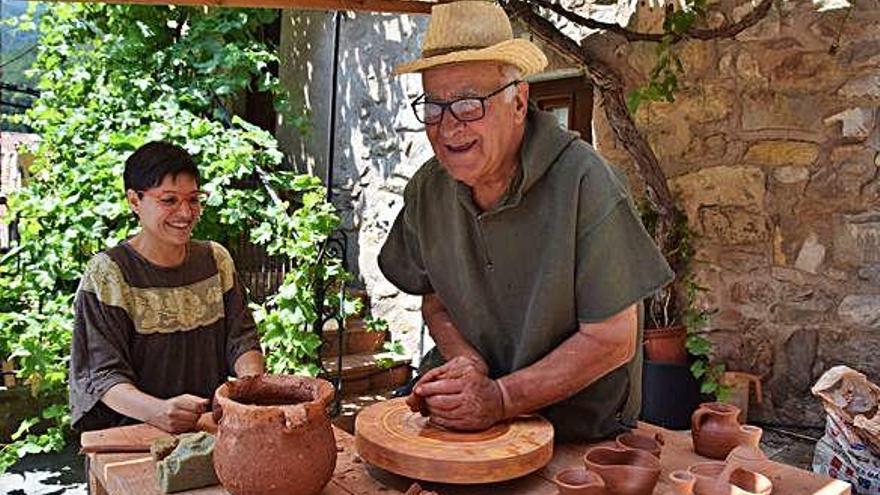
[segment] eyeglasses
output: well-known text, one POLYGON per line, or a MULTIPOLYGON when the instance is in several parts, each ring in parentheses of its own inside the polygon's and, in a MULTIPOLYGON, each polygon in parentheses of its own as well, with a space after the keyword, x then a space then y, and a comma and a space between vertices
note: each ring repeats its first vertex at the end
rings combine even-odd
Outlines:
POLYGON ((411 105, 418 121, 427 125, 440 124, 446 109, 460 122, 470 122, 478 120, 485 116, 487 100, 505 90, 522 82, 523 81, 515 80, 482 97, 469 96, 448 102, 427 101, 425 93, 418 97, 411 105))
POLYGON ((197 191, 189 194, 185 194, 169 191, 154 191, 139 191, 137 192, 140 197, 147 196, 154 198, 162 208, 171 211, 177 210, 183 203, 187 203, 191 210, 200 211, 204 202, 208 199, 209 193, 205 191, 197 191))

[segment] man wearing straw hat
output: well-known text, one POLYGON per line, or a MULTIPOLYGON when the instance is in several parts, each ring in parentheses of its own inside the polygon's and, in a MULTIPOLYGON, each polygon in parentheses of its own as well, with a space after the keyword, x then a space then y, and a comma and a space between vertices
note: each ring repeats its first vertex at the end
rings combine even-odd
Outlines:
POLYGON ((529 106, 527 77, 542 70, 548 61, 538 47, 526 40, 513 38, 510 22, 500 6, 478 0, 435 5, 419 59, 396 68, 395 74, 420 72, 425 93, 411 103, 436 154, 409 181, 404 194, 405 203, 380 253, 379 264, 386 277, 404 292, 421 295, 423 317, 445 363, 423 374, 408 401, 412 409, 429 415, 434 423, 456 430, 480 430, 523 413, 540 412, 554 424, 557 438, 586 440, 606 437, 634 425, 640 407, 641 301, 670 280, 673 274, 641 224, 621 176, 576 135, 560 128, 553 116, 529 106))

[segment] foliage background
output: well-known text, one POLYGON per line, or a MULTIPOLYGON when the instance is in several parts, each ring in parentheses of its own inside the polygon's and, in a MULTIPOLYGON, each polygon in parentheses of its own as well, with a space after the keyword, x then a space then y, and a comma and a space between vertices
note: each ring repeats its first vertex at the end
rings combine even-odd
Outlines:
POLYGON ((70 427, 66 403, 67 369, 73 316, 72 303, 82 270, 92 255, 127 238, 137 226, 124 201, 122 173, 125 158, 144 142, 162 139, 183 145, 199 162, 203 189, 212 193, 194 237, 215 240, 230 246, 246 235, 273 255, 293 257, 296 266, 287 276, 278 294, 255 312, 270 371, 316 374, 318 338, 309 331, 318 313, 314 297, 315 284, 335 285, 346 276, 338 261, 324 254, 322 246, 339 221, 318 179, 286 172, 274 136, 228 113, 226 108, 247 90, 270 91, 283 122, 306 132, 305 117, 295 113, 271 68, 277 52, 264 34, 265 26, 276 19, 277 11, 258 9, 218 9, 62 3, 45 5, 39 24, 39 48, 31 75, 42 94, 31 110, 11 122, 28 124, 41 136, 25 187, 11 199, 9 221, 18 221, 20 243, 0 259, 0 355, 12 357, 33 393, 50 404, 39 417, 24 421, 13 442, 0 450, 0 473, 23 455, 61 448, 70 427))

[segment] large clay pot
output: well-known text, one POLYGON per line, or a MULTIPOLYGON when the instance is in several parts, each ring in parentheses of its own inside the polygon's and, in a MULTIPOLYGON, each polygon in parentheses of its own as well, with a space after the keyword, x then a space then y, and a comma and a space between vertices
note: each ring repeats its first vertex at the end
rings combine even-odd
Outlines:
POLYGON ((618 447, 626 449, 636 449, 645 451, 653 455, 659 459, 662 447, 664 444, 663 436, 659 432, 651 436, 630 431, 632 432, 622 433, 616 437, 616 442, 618 447))
POLYGON ((696 480, 694 487, 694 495, 769 495, 772 490, 772 483, 767 477, 759 473, 722 462, 714 461, 696 463, 688 468, 688 472, 692 474, 696 480))
POLYGON ((558 489, 558 495, 606 495, 605 484, 601 477, 597 474, 582 467, 565 469, 561 471, 554 477, 554 481, 558 489))
POLYGON ((603 479, 607 493, 617 495, 648 495, 652 494, 661 472, 661 466, 659 460, 648 452, 637 450, 603 447, 593 447, 586 452, 584 459, 587 469, 596 473, 603 479))
POLYGON ((335 468, 337 453, 335 440, 326 410, 334 392, 332 385, 325 380, 287 375, 263 375, 228 382, 218 388, 214 398, 214 418, 219 425, 213 457, 215 470, 222 485, 233 495, 318 495, 329 481, 335 468))
POLYGON ((740 411, 737 407, 719 402, 702 403, 692 416, 692 438, 695 452, 703 456, 713 459, 725 459, 732 449, 740 444, 741 430, 737 417, 740 411))

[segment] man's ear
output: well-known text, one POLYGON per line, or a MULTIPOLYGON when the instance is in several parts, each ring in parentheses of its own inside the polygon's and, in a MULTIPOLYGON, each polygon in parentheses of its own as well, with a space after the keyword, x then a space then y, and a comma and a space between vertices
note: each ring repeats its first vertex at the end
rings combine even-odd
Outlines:
POLYGON ((126 190, 126 198, 130 209, 135 215, 139 215, 140 205, 140 198, 137 192, 131 189, 126 190))
POLYGON ((528 108, 529 86, 527 82, 524 81, 516 85, 517 92, 514 101, 515 118, 518 123, 526 121, 525 120, 528 108))

